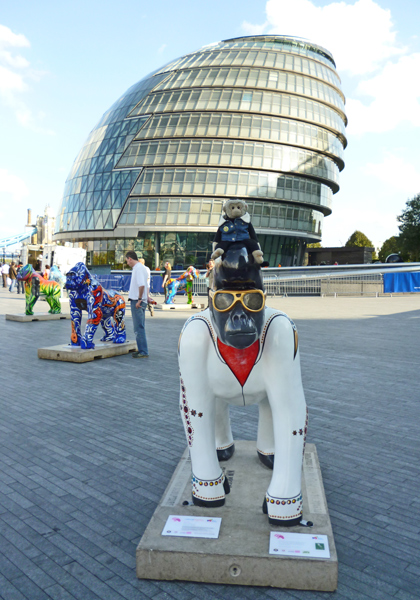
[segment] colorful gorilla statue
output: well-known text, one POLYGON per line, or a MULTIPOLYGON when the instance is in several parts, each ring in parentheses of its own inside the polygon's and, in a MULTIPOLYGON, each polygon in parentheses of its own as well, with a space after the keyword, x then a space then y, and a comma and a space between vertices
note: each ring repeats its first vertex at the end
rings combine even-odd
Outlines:
POLYGON ((100 341, 111 341, 115 343, 123 343, 127 340, 124 320, 125 310, 125 302, 122 296, 113 291, 104 290, 97 280, 90 274, 84 263, 79 262, 67 273, 65 287, 69 293, 72 326, 71 341, 71 346, 79 346, 83 349, 91 349, 95 347, 93 340, 97 327, 100 323, 105 333, 100 341), (81 324, 82 310, 87 310, 88 318, 84 335, 81 334, 81 324))
POLYGON ((61 314, 61 306, 60 302, 61 290, 60 286, 57 282, 44 279, 41 275, 36 272, 30 264, 26 264, 18 273, 17 278, 25 282, 25 289, 26 307, 25 311, 26 315, 34 315, 33 308, 40 295, 44 296, 50 308, 49 313, 52 314, 61 314))
POLYGON ((61 272, 57 266, 54 265, 50 267, 49 280, 53 281, 57 281, 58 285, 59 283, 61 290, 66 282, 66 278, 61 272))
POLYGON ((297 331, 293 322, 282 312, 265 306, 265 294, 259 265, 240 241, 228 247, 222 259, 215 260, 213 287, 209 293, 209 308, 188 319, 181 334, 179 348, 180 386, 180 407, 192 464, 192 498, 195 505, 209 507, 222 506, 230 489, 219 462, 233 456, 234 446, 229 417, 229 404, 241 406, 259 403, 259 420, 257 440, 257 453, 261 462, 273 470, 271 481, 264 495, 263 512, 267 514, 271 524, 290 526, 299 524, 302 518, 301 472, 307 428, 307 412, 301 378, 297 331))
POLYGON ((174 297, 177 291, 186 290, 188 300, 187 301, 188 304, 192 304, 192 300, 193 280, 199 276, 199 271, 192 266, 190 266, 181 276, 176 279, 170 279, 166 286, 167 292, 167 297, 164 303, 167 304, 174 304, 174 297))

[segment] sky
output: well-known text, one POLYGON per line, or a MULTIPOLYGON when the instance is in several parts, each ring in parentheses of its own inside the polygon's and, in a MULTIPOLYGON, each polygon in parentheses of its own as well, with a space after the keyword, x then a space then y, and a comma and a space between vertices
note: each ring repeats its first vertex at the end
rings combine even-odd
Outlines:
POLYGON ((345 167, 340 176, 340 190, 333 198, 332 214, 324 220, 322 246, 342 246, 356 229, 362 231, 378 249, 387 238, 398 234, 397 216, 404 210, 407 201, 420 192, 420 39, 418 35, 420 21, 419 0, 363 0, 335 2, 316 0, 214 0, 210 4, 187 0, 153 0, 126 0, 121 4, 104 0, 74 0, 70 3, 45 0, 0 1, 0 239, 24 232, 28 207, 34 216, 43 214, 46 205, 58 212, 66 178, 77 155, 90 131, 119 96, 153 70, 176 58, 210 43, 233 37, 260 34, 282 34, 306 38, 326 48, 333 54, 346 100, 348 146, 344 153, 345 167))

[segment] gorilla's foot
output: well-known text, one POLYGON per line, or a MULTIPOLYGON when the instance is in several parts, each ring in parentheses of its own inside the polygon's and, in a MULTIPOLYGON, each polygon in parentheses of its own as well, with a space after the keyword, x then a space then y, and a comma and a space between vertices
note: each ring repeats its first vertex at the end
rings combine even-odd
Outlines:
POLYGON ((112 333, 113 334, 103 336, 100 340, 101 342, 114 341, 114 334, 112 333))
POLYGON ((192 494, 193 504, 202 507, 216 507, 223 506, 225 502, 225 495, 230 492, 229 482, 221 472, 219 478, 212 480, 203 480, 192 475, 192 494))
POLYGON ((258 457, 262 464, 272 470, 273 470, 274 462, 274 453, 264 453, 258 450, 257 451, 258 457))
POLYGON ((89 341, 86 340, 82 338, 80 343, 81 349, 93 349, 95 348, 95 344, 93 342, 89 341))
POLYGON ((271 525, 277 525, 285 527, 298 526, 302 519, 302 495, 301 493, 292 498, 278 498, 270 496, 267 492, 263 502, 262 509, 264 514, 268 514, 268 520, 271 525))
POLYGON ((124 333, 125 334, 118 335, 114 337, 113 343, 118 344, 125 343, 126 341, 126 334, 124 333))
POLYGON ((217 457, 219 462, 228 460, 233 456, 235 449, 234 443, 233 443, 229 446, 224 448, 218 449, 217 450, 217 457))

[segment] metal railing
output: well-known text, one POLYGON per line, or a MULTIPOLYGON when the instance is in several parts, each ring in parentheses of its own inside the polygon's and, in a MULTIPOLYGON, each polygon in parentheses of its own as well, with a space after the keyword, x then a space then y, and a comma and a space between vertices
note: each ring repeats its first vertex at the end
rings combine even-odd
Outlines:
POLYGON ((317 296, 335 295, 377 295, 383 292, 383 278, 381 273, 365 273, 367 274, 330 275, 302 278, 289 278, 285 279, 277 274, 271 274, 264 278, 264 285, 268 296, 318 295, 317 296))
MULTIPOLYGON (((365 295, 378 296, 384 293, 384 287, 383 274, 388 272, 407 272, 420 271, 420 263, 404 263, 398 264, 343 265, 337 266, 269 268, 263 270, 263 281, 268 296, 326 296, 365 295)), ((116 277, 112 284, 123 290, 128 290, 131 271, 113 271, 111 275, 116 277)), ((198 279, 194 279, 193 286, 193 296, 207 296, 207 283, 204 269, 198 279)), ((163 293, 161 272, 151 272, 152 280, 151 291, 153 295, 159 295, 163 293)), ((171 276, 176 278, 185 271, 173 271, 171 276)))

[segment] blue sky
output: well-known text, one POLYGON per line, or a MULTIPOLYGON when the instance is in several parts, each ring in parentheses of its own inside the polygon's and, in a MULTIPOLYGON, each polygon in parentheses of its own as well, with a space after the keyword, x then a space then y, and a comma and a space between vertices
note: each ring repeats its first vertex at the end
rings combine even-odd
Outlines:
POLYGON ((418 0, 364 0, 336 2, 313 0, 213 0, 210 4, 187 0, 126 1, 122 4, 107 1, 87 0, 68 3, 47 0, 11 2, 0 0, 0 239, 24 230, 27 207, 35 214, 42 214, 47 203, 57 212, 67 175, 85 139, 100 117, 125 90, 156 68, 177 57, 219 40, 244 35, 270 33, 294 35, 310 39, 333 52, 347 102, 349 144, 344 155, 346 166, 340 177, 341 190, 334 196, 333 214, 324 221, 323 246, 343 245, 355 229, 363 231, 378 248, 389 236, 398 234, 397 216, 404 208, 407 200, 420 192, 420 39, 417 34, 420 22, 418 0))

